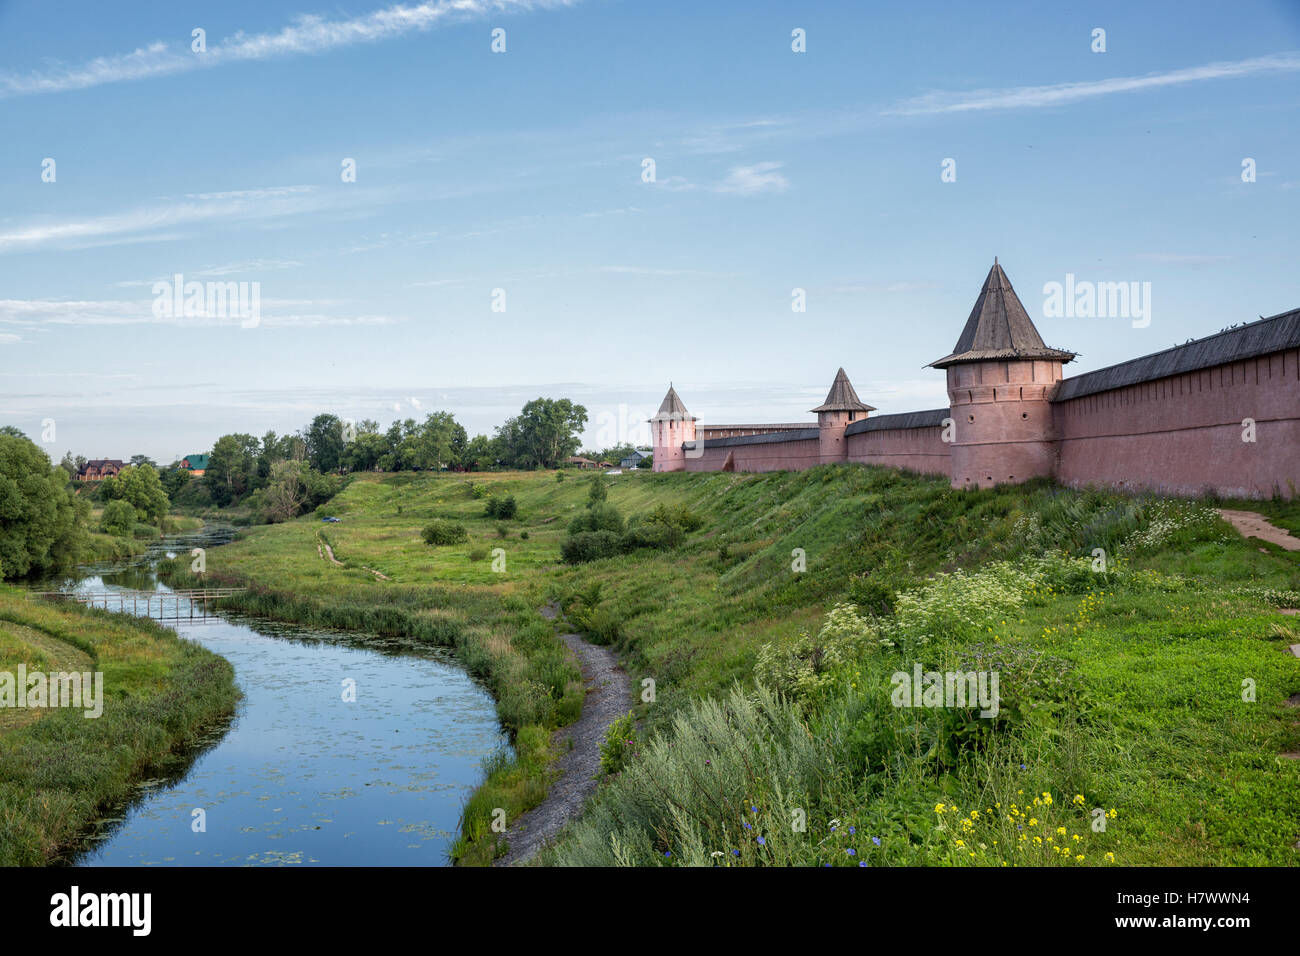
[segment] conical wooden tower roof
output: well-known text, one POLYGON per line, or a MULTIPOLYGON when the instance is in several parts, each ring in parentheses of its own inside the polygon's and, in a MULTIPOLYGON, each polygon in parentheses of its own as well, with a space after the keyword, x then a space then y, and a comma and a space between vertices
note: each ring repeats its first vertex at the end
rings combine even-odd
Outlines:
POLYGON ((952 353, 931 363, 930 367, 945 368, 956 363, 1002 359, 1052 359, 1068 362, 1075 358, 1075 353, 1047 347, 1017 296, 1006 275, 995 258, 982 290, 952 353))
POLYGON ((811 410, 813 412, 845 411, 874 411, 874 407, 867 405, 861 401, 842 367, 837 372, 827 397, 823 404, 811 410))
POLYGON ((696 421, 695 417, 690 415, 671 383, 670 387, 657 413, 650 421, 660 421, 664 420, 681 421, 689 420, 696 421))

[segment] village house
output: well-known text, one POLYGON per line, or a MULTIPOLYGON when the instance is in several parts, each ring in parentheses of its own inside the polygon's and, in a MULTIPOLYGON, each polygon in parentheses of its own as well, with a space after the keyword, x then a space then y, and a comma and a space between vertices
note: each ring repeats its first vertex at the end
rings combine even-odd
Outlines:
POLYGON ((93 459, 86 462, 77 473, 76 479, 80 481, 98 481, 111 477, 115 477, 124 467, 123 460, 93 459))
POLYGON ((179 467, 189 472, 192 477, 202 477, 205 472, 209 458, 209 454, 191 454, 180 460, 179 467))

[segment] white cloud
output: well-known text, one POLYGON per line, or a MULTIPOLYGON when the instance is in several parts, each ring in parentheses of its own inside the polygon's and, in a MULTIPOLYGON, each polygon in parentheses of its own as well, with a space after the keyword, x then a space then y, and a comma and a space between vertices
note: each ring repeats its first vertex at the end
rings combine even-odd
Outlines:
POLYGON ((14 344, 21 341, 21 336, 13 333, 0 333, 0 345, 7 345, 14 344))
MULTIPOLYGON (((153 297, 132 300, 58 300, 52 299, 0 300, 0 324, 30 328, 54 326, 88 327, 151 324, 190 327, 239 326, 243 320, 236 315, 156 316, 153 311, 153 297)), ((310 300, 265 298, 261 302, 260 327, 372 326, 390 325, 404 320, 396 317, 372 314, 332 314, 316 311, 296 311, 301 306, 316 307, 335 304, 328 300, 310 300)))
POLYGON ((233 62, 262 60, 323 52, 363 43, 376 42, 448 23, 499 13, 569 6, 577 0, 436 0, 412 6, 395 5, 347 20, 329 20, 316 15, 302 15, 277 32, 248 35, 241 32, 216 44, 210 43, 205 53, 192 53, 189 46, 171 46, 157 41, 124 54, 96 58, 82 64, 40 72, 0 75, 0 98, 83 89, 111 83, 169 75, 233 62))
POLYGON ((1300 53, 1281 53, 1237 61, 1212 63, 1201 66, 1131 77, 1120 77, 1101 80, 999 89, 984 89, 966 92, 938 91, 909 99, 884 113, 896 115, 932 114, 986 110, 1035 108, 1060 105, 1100 96, 1181 85, 1194 82, 1300 70, 1300 53))
POLYGON ((310 185, 220 193, 196 194, 174 202, 141 207, 117 213, 55 222, 41 221, 0 231, 0 254, 54 245, 72 248, 82 248, 127 242, 156 241, 179 238, 176 227, 225 221, 267 220, 347 207, 370 209, 387 199, 386 191, 348 189, 327 194, 310 185))
POLYGON ((739 166, 731 168, 723 182, 716 187, 716 191, 741 195, 754 195, 766 192, 781 192, 789 187, 789 180, 777 171, 783 165, 778 162, 762 162, 751 166, 739 166))

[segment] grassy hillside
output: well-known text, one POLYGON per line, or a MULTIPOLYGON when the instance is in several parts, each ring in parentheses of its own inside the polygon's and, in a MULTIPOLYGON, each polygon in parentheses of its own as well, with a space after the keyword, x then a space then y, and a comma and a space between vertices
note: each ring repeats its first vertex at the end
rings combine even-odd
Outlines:
POLYGON ((307 520, 253 530, 243 540, 208 554, 209 579, 256 585, 237 601, 246 610, 310 623, 362 628, 455 646, 468 667, 488 680, 518 747, 516 761, 499 764, 465 811, 459 860, 486 863, 497 849, 487 821, 494 806, 515 817, 544 794, 548 730, 577 716, 581 684, 537 608, 556 599, 592 638, 617 645, 637 686, 652 679, 654 702, 632 701, 642 728, 627 767, 604 784, 597 804, 550 858, 555 863, 854 863, 939 863, 1064 862, 1056 826, 1066 826, 1070 863, 1223 863, 1293 863, 1300 826, 1300 775, 1283 753, 1300 749, 1291 696, 1300 691, 1300 664, 1284 650, 1300 636, 1274 606, 1300 602, 1296 555, 1241 539, 1202 504, 1143 500, 1036 484, 978 492, 953 492, 944 481, 855 466, 831 466, 800 473, 665 475, 629 474, 612 479, 608 501, 627 517, 667 504, 703 519, 680 548, 638 551, 570 568, 558 560, 566 525, 585 509, 588 483, 574 474, 361 476, 329 505, 339 524, 307 520), (998 670, 1006 706, 995 721, 958 709, 891 706, 892 675, 919 663, 927 670, 998 670), (461 522, 470 532, 466 543, 431 548, 419 532, 433 518, 461 522), (516 496, 520 515, 505 523, 483 516, 486 493, 516 496), (780 698, 753 694, 756 669, 780 698), (1092 829, 1098 807, 1106 829, 1092 829))
POLYGON ((31 672, 97 671, 103 674, 103 708, 100 717, 86 719, 83 709, 0 708, 0 865, 44 864, 75 839, 101 808, 129 796, 131 786, 166 756, 193 742, 199 733, 233 710, 237 696, 231 667, 223 659, 149 621, 71 604, 49 605, 28 601, 21 590, 0 586, 0 672, 15 674, 21 664, 31 672))

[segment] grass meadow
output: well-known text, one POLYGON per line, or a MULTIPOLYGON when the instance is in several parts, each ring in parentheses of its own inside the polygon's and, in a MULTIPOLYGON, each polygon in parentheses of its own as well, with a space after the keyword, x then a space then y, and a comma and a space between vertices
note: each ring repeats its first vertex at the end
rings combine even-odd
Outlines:
MULTIPOLYGON (((1295 864, 1300 823, 1300 737, 1300 663, 1286 649, 1300 640, 1295 619, 1278 611, 1300 604, 1299 556, 1238 535, 1204 502, 1061 489, 1045 482, 981 491, 952 491, 945 480, 859 466, 823 466, 802 473, 622 475, 609 479, 608 501, 627 519, 666 504, 700 519, 679 547, 638 550, 571 567, 559 559, 567 525, 587 507, 588 479, 574 472, 360 475, 315 517, 245 531, 238 542, 208 552, 207 583, 249 585, 229 606, 300 623, 360 629, 447 645, 492 690, 516 751, 489 761, 487 780, 465 807, 455 858, 462 864, 488 864, 504 847, 488 823, 498 806, 512 819, 541 800, 548 784, 552 731, 575 719, 582 703, 580 677, 539 608, 555 601, 590 639, 616 647, 639 694, 627 704, 638 720, 588 811, 541 860, 552 864, 643 865, 1220 865, 1295 864), (995 719, 978 717, 978 707, 895 707, 893 675, 923 671, 998 672, 1003 705, 995 719), (426 545, 420 530, 434 519, 464 525, 466 541, 426 545), (486 501, 509 496, 519 505, 512 520, 487 517, 486 501)), ((1293 528, 1300 511, 1291 502, 1240 503, 1293 528)))

